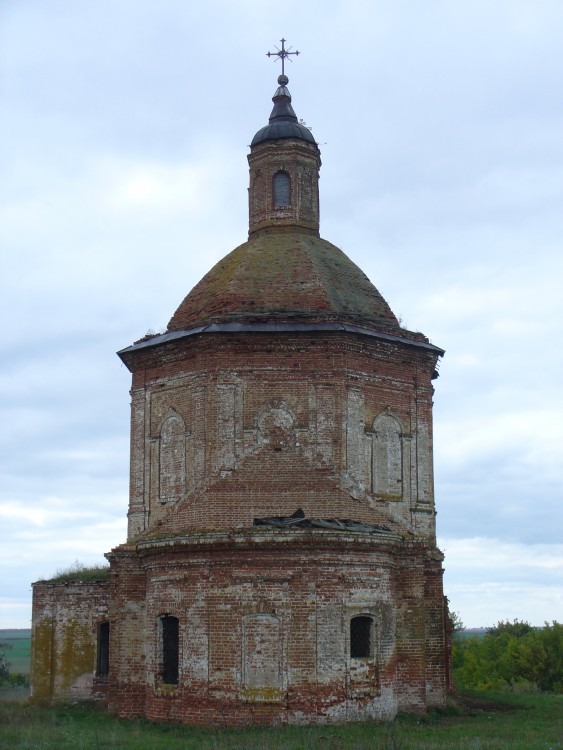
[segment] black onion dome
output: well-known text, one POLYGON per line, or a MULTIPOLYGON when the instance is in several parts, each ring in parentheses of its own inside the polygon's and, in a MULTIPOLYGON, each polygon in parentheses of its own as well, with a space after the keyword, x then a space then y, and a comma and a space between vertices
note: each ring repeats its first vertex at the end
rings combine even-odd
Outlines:
POLYGON ((294 138, 307 141, 316 145, 316 142, 310 130, 299 122, 291 104, 291 96, 287 87, 288 77, 281 74, 278 78, 279 86, 272 99, 274 105, 269 120, 269 124, 259 130, 252 139, 251 147, 268 140, 294 138))

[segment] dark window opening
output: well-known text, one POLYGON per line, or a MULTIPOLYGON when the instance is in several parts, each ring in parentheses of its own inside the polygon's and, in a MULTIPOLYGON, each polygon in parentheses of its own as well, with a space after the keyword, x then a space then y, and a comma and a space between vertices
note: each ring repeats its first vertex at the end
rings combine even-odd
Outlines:
POLYGON ((358 616, 353 618, 350 623, 350 654, 351 658, 366 658, 371 656, 372 650, 372 618, 367 616, 358 616))
POLYGON ((109 622, 102 622, 98 628, 97 668, 96 672, 99 677, 107 676, 109 672, 109 634, 110 626, 109 622))
POLYGON ((277 208, 286 207, 291 205, 290 194, 290 176, 285 172, 277 172, 274 177, 273 187, 274 197, 274 207, 277 208))
POLYGON ((178 684, 179 670, 179 620, 175 617, 166 615, 160 618, 161 630, 162 675, 162 681, 166 684, 178 684))

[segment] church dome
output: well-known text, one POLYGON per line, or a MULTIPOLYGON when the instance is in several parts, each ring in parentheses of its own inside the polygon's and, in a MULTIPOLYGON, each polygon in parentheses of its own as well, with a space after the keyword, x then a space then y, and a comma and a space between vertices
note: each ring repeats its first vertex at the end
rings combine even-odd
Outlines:
POLYGON ((309 129, 299 123, 292 107, 287 75, 278 76, 278 87, 273 98, 274 106, 267 126, 258 131, 253 138, 248 158, 250 169, 249 205, 249 240, 235 249, 215 265, 192 290, 179 306, 168 325, 168 332, 184 331, 214 324, 347 324, 401 336, 399 323, 385 300, 363 272, 338 248, 319 236, 318 178, 321 154, 309 129))
POLYGON ((398 334, 400 327, 388 304, 362 271, 338 248, 325 240, 310 234, 280 231, 258 234, 234 250, 215 265, 192 290, 182 302, 169 323, 168 331, 185 330, 214 323, 275 321, 306 323, 333 322, 345 322, 398 334))
POLYGON ((295 138, 317 144, 310 130, 299 122, 291 103, 291 96, 287 86, 289 80, 286 75, 279 75, 278 80, 279 86, 272 99, 274 105, 269 120, 269 124, 258 131, 252 140, 251 148, 266 141, 288 138, 295 138))

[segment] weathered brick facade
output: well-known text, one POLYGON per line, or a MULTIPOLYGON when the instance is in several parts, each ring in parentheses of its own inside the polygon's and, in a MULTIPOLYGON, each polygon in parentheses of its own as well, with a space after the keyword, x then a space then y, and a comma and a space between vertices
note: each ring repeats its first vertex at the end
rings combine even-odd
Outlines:
MULTIPOLYGON (((399 711, 421 712, 444 704, 448 670, 446 615, 442 586, 442 556, 436 546, 432 464, 432 383, 441 351, 421 335, 402 329, 383 297, 343 252, 318 236, 318 172, 321 154, 309 131, 297 123, 282 76, 269 124, 255 135, 250 153, 249 240, 219 262, 180 304, 165 334, 145 338, 119 353, 132 373, 131 471, 128 542, 108 553, 111 568, 106 610, 110 629, 109 706, 117 715, 201 723, 330 722, 392 717, 399 711)), ((35 587, 35 631, 49 613, 46 584, 35 587)), ((67 617, 80 595, 69 590, 67 617)))
POLYGON ((32 612, 33 628, 31 668, 32 697, 39 702, 48 702, 52 699, 65 700, 78 700, 107 697, 107 680, 105 676, 97 676, 99 633, 101 624, 108 621, 109 594, 107 581, 99 580, 88 583, 78 581, 38 582, 33 585, 33 608, 32 612))

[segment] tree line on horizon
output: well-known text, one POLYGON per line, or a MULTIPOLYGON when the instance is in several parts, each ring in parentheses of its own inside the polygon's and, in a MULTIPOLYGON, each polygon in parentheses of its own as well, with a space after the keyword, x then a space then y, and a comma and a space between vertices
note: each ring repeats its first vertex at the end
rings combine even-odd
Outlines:
POLYGON ((464 628, 456 614, 452 619, 454 631, 452 663, 456 687, 479 690, 543 691, 563 694, 563 625, 555 621, 541 628, 537 628, 524 621, 499 621, 495 626, 488 628, 484 636, 460 637, 464 628))

